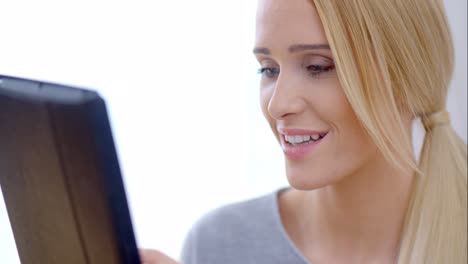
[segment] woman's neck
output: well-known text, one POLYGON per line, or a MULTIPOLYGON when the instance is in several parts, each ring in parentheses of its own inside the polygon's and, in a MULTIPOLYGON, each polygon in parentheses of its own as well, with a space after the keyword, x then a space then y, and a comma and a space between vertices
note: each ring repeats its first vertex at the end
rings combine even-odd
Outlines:
POLYGON ((343 180, 336 184, 312 191, 301 191, 293 190, 284 195, 282 212, 289 216, 283 218, 284 223, 293 241, 312 263, 353 263, 383 263, 382 259, 395 260, 399 246, 399 242, 406 212, 411 194, 413 176, 405 174, 389 165, 382 157, 357 173, 348 176, 343 180))

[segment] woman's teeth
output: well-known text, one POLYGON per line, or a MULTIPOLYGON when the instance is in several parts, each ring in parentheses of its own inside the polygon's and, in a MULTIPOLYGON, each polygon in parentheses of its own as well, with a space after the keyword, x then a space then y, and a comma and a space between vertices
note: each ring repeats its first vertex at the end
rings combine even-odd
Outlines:
POLYGON ((304 135, 289 136, 287 135, 284 136, 286 142, 287 142, 291 144, 299 144, 307 142, 313 142, 323 138, 326 134, 325 133, 323 134, 304 135))

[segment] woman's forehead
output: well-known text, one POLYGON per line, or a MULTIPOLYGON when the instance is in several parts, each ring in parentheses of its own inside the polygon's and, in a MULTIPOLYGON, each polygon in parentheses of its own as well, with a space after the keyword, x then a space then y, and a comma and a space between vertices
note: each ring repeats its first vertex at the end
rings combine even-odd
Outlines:
POLYGON ((257 20, 263 21, 268 19, 274 16, 276 18, 288 17, 303 16, 309 14, 311 10, 315 10, 313 3, 309 0, 258 0, 257 11, 257 20))
POLYGON ((310 0, 259 0, 258 4, 256 26, 256 40, 257 44, 263 43, 273 39, 288 39, 292 41, 304 43, 327 43, 326 37, 323 29, 321 21, 316 11, 314 6, 310 0))

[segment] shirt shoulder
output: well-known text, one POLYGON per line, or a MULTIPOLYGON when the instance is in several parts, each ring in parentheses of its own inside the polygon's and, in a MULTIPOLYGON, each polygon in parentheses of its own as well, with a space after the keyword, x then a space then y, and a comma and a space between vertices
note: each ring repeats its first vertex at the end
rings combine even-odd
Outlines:
POLYGON ((236 264, 240 263, 248 264, 300 263, 291 248, 284 236, 277 208, 277 192, 256 198, 224 206, 209 212, 196 222, 187 236, 183 247, 181 259, 183 264, 236 264))
POLYGON ((228 238, 232 238, 229 232, 246 232, 255 230, 259 233, 258 231, 267 228, 271 228, 275 214, 275 207, 273 194, 269 194, 264 196, 248 200, 227 205, 214 210, 208 213, 196 222, 193 228, 196 230, 202 231, 206 235, 212 235, 219 239, 228 238))

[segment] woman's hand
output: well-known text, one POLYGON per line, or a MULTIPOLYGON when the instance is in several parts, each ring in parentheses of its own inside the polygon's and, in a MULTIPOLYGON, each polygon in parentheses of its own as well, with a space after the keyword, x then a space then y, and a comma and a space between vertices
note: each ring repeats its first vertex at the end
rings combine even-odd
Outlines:
POLYGON ((144 249, 140 249, 139 251, 142 264, 179 264, 177 262, 161 252, 160 252, 156 250, 144 249))

